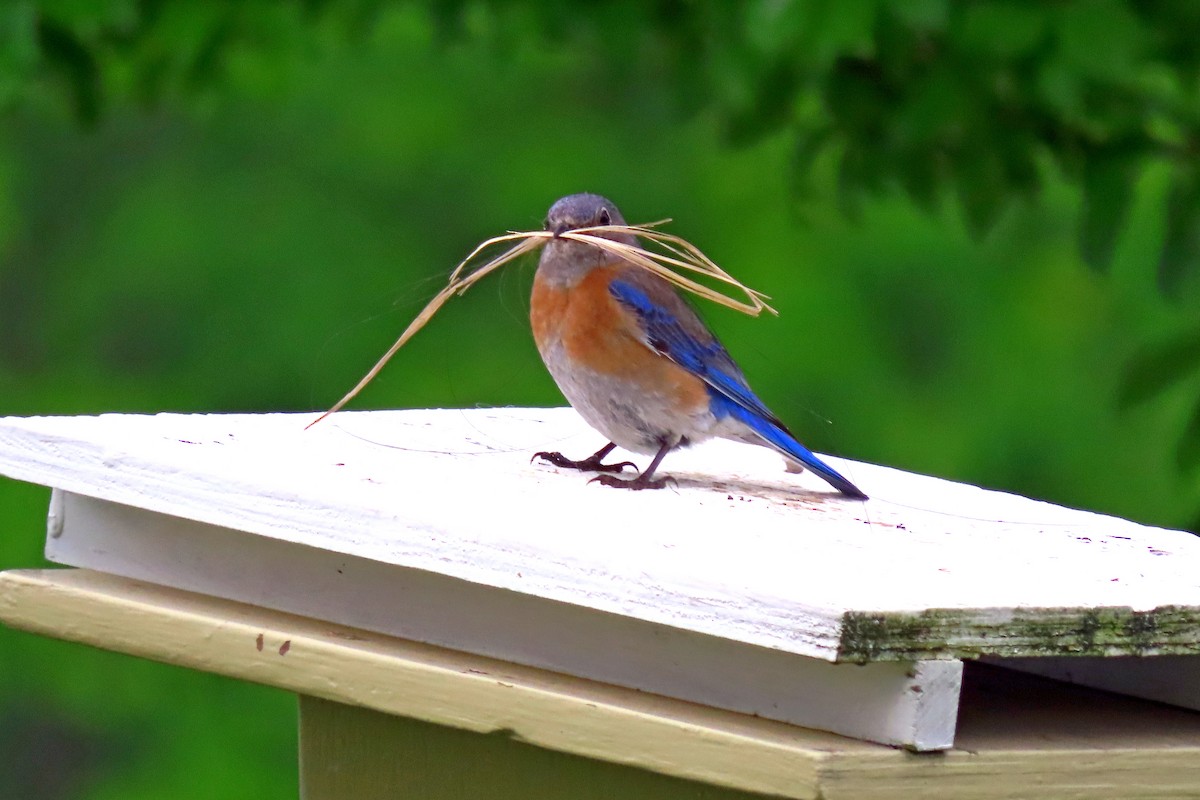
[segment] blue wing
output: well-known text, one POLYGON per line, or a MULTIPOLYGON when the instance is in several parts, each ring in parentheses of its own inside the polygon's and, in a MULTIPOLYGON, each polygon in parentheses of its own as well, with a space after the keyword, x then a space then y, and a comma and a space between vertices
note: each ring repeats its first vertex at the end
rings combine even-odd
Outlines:
POLYGON ((711 411, 719 418, 731 416, 741 422, 771 446, 810 469, 844 494, 863 499, 867 497, 856 486, 802 445, 752 391, 740 369, 691 308, 668 286, 651 288, 644 280, 616 279, 610 285, 610 291, 617 300, 637 316, 650 347, 704 381, 709 388, 711 411), (661 297, 652 299, 651 292, 661 297))

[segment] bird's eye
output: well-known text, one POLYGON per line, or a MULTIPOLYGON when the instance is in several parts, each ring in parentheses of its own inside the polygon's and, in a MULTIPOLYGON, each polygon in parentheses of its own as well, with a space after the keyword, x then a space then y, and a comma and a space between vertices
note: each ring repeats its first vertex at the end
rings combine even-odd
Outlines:
POLYGON ((543 221, 543 229, 549 231, 551 228, 551 224, 548 216, 543 221))
POLYGON ((602 207, 600 210, 597 218, 600 226, 608 226, 611 222, 610 213, 608 209, 602 207))

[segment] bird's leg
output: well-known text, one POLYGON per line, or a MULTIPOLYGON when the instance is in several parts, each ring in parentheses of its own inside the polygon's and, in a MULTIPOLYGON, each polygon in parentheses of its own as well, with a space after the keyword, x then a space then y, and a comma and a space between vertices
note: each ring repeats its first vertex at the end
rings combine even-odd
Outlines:
POLYGON ((588 458, 577 461, 569 459, 557 452, 538 452, 534 454, 530 461, 540 458, 558 467, 586 471, 605 472, 621 472, 627 466, 637 470, 635 463, 627 461, 611 464, 602 463, 603 459, 616 447, 615 443, 610 442, 588 458))
POLYGON ((663 488, 668 482, 674 482, 674 478, 666 477, 655 479, 651 477, 667 453, 680 442, 664 442, 645 471, 631 479, 623 479, 608 475, 599 475, 588 482, 598 482, 610 487, 634 490, 663 488))

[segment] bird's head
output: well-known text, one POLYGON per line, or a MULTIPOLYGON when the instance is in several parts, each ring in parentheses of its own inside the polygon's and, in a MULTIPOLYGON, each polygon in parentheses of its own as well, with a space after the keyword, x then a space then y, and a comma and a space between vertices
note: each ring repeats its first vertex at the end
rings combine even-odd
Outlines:
MULTIPOLYGON (((542 258, 544 264, 547 260, 584 269, 613 261, 614 257, 600 249, 587 243, 560 238, 565 233, 582 229, 627 224, 617 206, 606 198, 595 194, 582 193, 562 197, 549 208, 544 224, 545 230, 554 234, 554 238, 547 241, 542 258)), ((626 232, 601 230, 589 234, 630 244, 637 244, 636 237, 626 232)))
POLYGON ((561 198, 550 207, 545 222, 545 229, 559 236, 565 232, 582 228, 627 224, 617 207, 609 200, 596 194, 580 193, 561 198))

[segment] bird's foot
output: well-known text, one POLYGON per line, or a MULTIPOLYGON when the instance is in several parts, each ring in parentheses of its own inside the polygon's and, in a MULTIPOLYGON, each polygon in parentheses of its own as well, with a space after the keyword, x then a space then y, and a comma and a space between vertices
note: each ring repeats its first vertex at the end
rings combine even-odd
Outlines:
POLYGON ((530 461, 540 458, 555 466, 562 468, 607 473, 614 472, 621 473, 626 466, 637 470, 637 466, 632 462, 627 461, 610 464, 606 464, 596 455, 580 460, 571 460, 557 452, 543 452, 534 453, 530 461))
POLYGON ((598 482, 606 486, 632 490, 659 489, 663 488, 669 483, 675 484, 675 479, 669 476, 653 479, 644 473, 635 478, 629 479, 623 479, 608 475, 599 475, 591 479, 588 483, 598 482))

